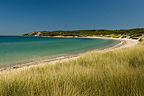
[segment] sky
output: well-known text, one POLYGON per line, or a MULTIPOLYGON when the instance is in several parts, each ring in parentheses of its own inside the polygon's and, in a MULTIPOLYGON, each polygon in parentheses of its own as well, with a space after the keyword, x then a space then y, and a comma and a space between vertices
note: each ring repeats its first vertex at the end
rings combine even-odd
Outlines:
POLYGON ((24 33, 27 33, 35 31, 42 31, 46 30, 50 31, 55 30, 74 30, 95 29, 125 29, 136 28, 140 28, 144 27, 144 0, 0 0, 0 35, 20 35, 24 33))

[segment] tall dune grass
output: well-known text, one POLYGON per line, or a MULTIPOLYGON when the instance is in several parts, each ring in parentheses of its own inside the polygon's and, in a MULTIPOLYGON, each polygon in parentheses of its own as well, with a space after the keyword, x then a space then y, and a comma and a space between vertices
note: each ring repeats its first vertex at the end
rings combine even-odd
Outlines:
POLYGON ((144 96, 144 42, 143 42, 134 47, 129 48, 125 48, 112 51, 98 52, 89 52, 83 56, 76 60, 72 60, 67 62, 54 64, 55 65, 50 65, 38 66, 33 68, 29 68, 24 70, 18 71, 14 71, 3 74, 0 75, 0 96, 144 96))

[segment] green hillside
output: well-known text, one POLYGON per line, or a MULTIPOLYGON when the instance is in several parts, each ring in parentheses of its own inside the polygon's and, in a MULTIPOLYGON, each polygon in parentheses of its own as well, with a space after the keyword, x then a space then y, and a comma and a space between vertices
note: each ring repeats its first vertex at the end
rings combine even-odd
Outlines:
POLYGON ((144 35, 144 28, 134 28, 136 29, 121 30, 83 30, 67 31, 47 31, 35 32, 23 34, 23 36, 79 36, 77 37, 86 36, 100 36, 115 37, 124 37, 122 38, 129 36, 131 38, 135 39, 139 38, 144 35))

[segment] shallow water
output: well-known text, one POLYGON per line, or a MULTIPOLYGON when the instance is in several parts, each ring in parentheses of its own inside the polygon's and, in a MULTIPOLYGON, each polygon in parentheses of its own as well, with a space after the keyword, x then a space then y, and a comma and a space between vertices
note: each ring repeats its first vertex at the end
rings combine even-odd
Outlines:
POLYGON ((83 52, 94 49, 98 49, 103 48, 114 45, 114 44, 118 43, 118 41, 112 40, 102 39, 84 38, 71 38, 53 37, 31 37, 13 36, 0 36, 0 66, 3 66, 17 64, 31 61, 41 59, 48 58, 65 55, 73 54, 81 52, 83 52))

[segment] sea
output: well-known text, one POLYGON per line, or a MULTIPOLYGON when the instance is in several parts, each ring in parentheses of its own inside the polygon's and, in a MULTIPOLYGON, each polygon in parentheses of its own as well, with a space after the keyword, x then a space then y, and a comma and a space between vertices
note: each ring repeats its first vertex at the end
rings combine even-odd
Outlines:
POLYGON ((0 67, 10 66, 18 64, 22 64, 30 62, 35 62, 41 60, 42 60, 67 56, 74 55, 89 51, 90 50, 98 50, 110 47, 115 45, 119 43, 121 41, 105 39, 86 38, 82 38, 66 37, 35 37, 17 36, 0 36, 0 67))

